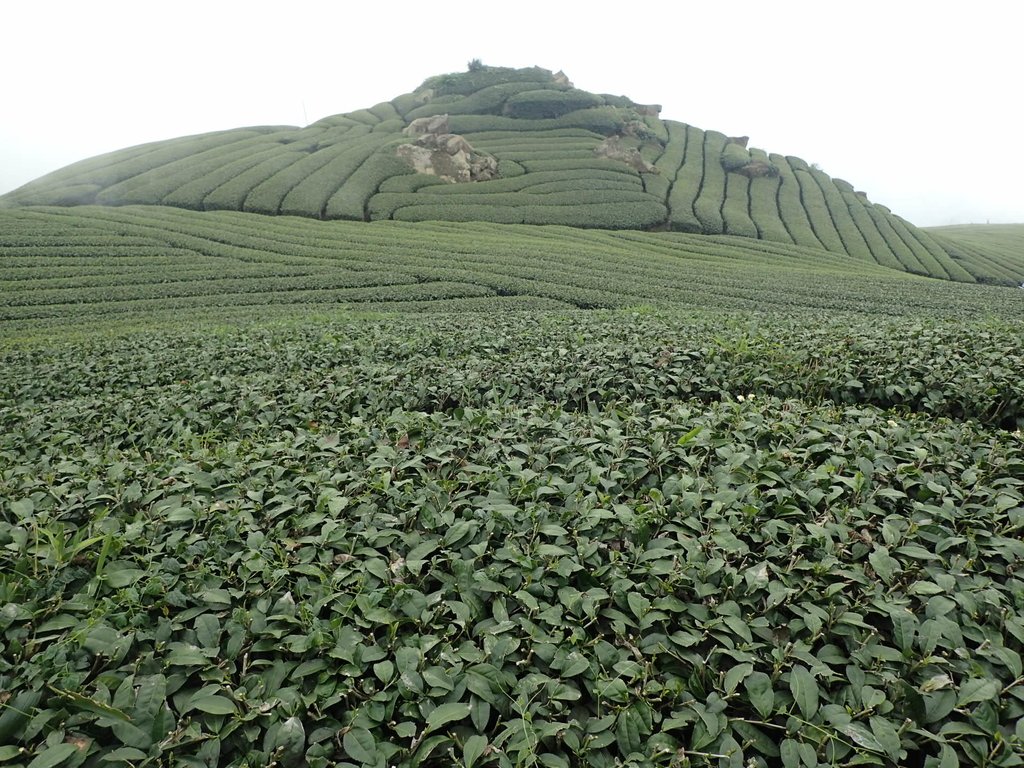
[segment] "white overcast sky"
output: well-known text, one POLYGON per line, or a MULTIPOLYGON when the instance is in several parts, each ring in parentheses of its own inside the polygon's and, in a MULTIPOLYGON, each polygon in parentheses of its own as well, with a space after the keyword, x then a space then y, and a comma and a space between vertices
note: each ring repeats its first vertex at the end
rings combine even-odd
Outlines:
POLYGON ((76 160, 144 142, 249 125, 302 125, 325 116, 367 107, 414 89, 429 75, 463 70, 474 57, 490 65, 563 69, 579 88, 663 104, 662 117, 751 138, 751 146, 803 157, 921 226, 973 222, 1024 222, 1024 153, 1021 149, 1024 3, 1014 0, 857 0, 730 0, 618 2, 406 2, 178 0, 171 2, 100 0, 13 0, 0 6, 0 194, 76 160))

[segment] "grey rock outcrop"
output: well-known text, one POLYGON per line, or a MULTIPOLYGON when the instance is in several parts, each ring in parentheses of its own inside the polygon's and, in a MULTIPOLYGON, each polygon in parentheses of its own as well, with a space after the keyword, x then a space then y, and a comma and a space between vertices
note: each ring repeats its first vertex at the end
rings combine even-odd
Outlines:
POLYGON ((625 163, 632 167, 640 173, 659 173, 658 169, 644 160, 637 148, 626 145, 620 136, 612 136, 605 140, 593 150, 598 156, 620 161, 625 163))
POLYGON ((449 133, 449 118, 447 114, 443 114, 424 117, 413 120, 403 131, 404 135, 413 137, 431 134, 445 134, 449 133))
POLYGON ((404 131, 405 135, 416 138, 411 143, 399 145, 396 150, 397 155, 408 163, 416 172, 433 175, 451 183, 483 181, 495 178, 498 174, 497 159, 488 154, 476 151, 463 136, 449 132, 448 114, 420 118, 411 122, 404 131))

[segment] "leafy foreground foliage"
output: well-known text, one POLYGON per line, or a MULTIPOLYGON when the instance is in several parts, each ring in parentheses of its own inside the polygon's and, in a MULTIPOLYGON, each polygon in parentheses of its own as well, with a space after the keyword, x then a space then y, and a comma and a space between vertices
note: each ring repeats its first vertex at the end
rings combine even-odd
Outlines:
POLYGON ((747 318, 620 313, 510 316, 458 315, 198 333, 169 330, 6 351, 0 363, 0 745, 3 765, 615 766, 1020 765, 1024 760, 1024 542, 1024 447, 1018 429, 1022 415, 1020 325, 770 315, 747 318))

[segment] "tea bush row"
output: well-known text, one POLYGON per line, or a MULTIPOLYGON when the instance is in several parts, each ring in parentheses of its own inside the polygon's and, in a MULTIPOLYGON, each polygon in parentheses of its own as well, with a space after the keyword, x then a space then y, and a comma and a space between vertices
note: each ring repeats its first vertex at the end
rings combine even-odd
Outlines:
POLYGON ((1005 325, 805 318, 619 313, 415 317, 201 333, 172 329, 6 351, 0 391, 0 645, 0 682, 13 703, 2 723, 12 766, 149 760, 201 765, 594 765, 647 765, 950 764, 1012 765, 1024 755, 1021 582, 1024 451, 1019 434, 915 411, 880 410, 872 380, 918 382, 922 367, 947 380, 950 397, 980 373, 990 388, 1014 390, 1020 377, 996 374, 993 356, 1019 335, 1019 321, 1005 325), (844 382, 852 367, 862 366, 862 389, 844 382), (831 399, 830 385, 861 399, 831 399))

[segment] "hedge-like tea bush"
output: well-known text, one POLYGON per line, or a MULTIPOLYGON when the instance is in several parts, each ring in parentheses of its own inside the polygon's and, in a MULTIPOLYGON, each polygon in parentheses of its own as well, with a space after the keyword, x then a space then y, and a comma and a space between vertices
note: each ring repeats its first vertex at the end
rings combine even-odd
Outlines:
POLYGON ((868 204, 865 208, 883 238, 890 248, 895 258, 904 270, 917 274, 928 275, 927 269, 920 262, 906 243, 894 228, 893 223, 893 218, 890 211, 881 206, 868 204))
MULTIPOLYGON (((677 231, 697 233, 704 229, 694 210, 695 202, 700 191, 703 179, 704 157, 704 132, 692 126, 685 126, 686 139, 684 157, 673 181, 668 200, 671 228, 677 231)), ((674 140, 681 141, 682 136, 677 134, 674 140)), ((670 139, 670 148, 674 139, 670 139)))
MULTIPOLYGON (((750 215, 757 229, 759 238, 785 243, 792 243, 793 239, 786 228, 779 211, 778 194, 782 176, 776 174, 771 176, 760 176, 750 179, 749 191, 750 201, 750 215)), ((770 164, 770 159, 765 151, 754 148, 750 150, 751 160, 770 164)))
POLYGON ((847 206, 841 195, 839 188, 835 185, 830 177, 820 170, 811 168, 810 174, 818 186, 827 207, 831 219, 839 235, 846 252, 855 257, 867 260, 873 260, 872 253, 865 239, 854 222, 847 206))
POLYGON ((509 97, 526 90, 534 91, 548 86, 550 81, 505 82, 486 87, 453 101, 432 100, 409 111, 405 117, 409 121, 422 117, 438 114, 489 114, 500 115, 509 97))
POLYGON ((625 127, 626 119, 621 111, 615 108, 606 106, 574 111, 551 119, 520 119, 502 116, 480 115, 452 115, 449 122, 452 132, 463 134, 485 131, 530 131, 575 128, 582 128, 603 136, 610 136, 618 133, 625 127))
POLYGON ((336 191, 345 184, 353 174, 383 144, 389 142, 389 137, 380 137, 375 133, 338 146, 342 151, 338 152, 324 165, 315 171, 305 174, 295 186, 289 190, 280 203, 279 212, 284 214, 322 217, 327 202, 336 191))
POLYGON ((537 119, 557 118, 572 112, 602 106, 605 100, 598 95, 576 89, 558 90, 543 89, 539 90, 523 91, 510 95, 504 105, 503 114, 514 118, 537 119))
POLYGON ((724 169, 728 172, 736 171, 750 163, 751 159, 751 153, 746 148, 734 143, 729 143, 724 148, 721 155, 721 162, 724 169))
POLYGON ((694 212, 702 227, 702 231, 707 234, 721 234, 724 230, 724 223, 721 213, 721 209, 725 196, 726 174, 719 160, 726 145, 727 136, 717 131, 705 131, 704 135, 703 172, 700 189, 694 204, 694 212))
POLYGON ((246 152, 236 160, 224 164, 183 184, 165 196, 161 202, 164 204, 198 210, 203 210, 203 202, 214 190, 252 168, 280 154, 279 146, 271 146, 255 152, 246 152))
POLYGON ((280 152, 271 155, 265 160, 240 173, 217 187, 204 198, 202 204, 204 210, 242 210, 244 202, 251 190, 278 172, 307 156, 305 153, 280 152))
POLYGON ((773 165, 779 169, 780 186, 778 192, 778 200, 779 212, 787 230, 797 245, 815 248, 823 248, 822 243, 816 236, 812 228, 801 199, 800 186, 786 157, 779 155, 773 154, 769 156, 773 165))
POLYGON ((431 89, 439 96, 452 95, 469 95, 484 88, 510 82, 549 83, 552 89, 567 87, 556 84, 551 71, 538 67, 516 69, 510 68, 486 66, 474 71, 441 75, 429 78, 417 89, 418 92, 431 89))
POLYGON ((393 176, 408 173, 408 165, 394 154, 394 144, 387 144, 371 155, 349 175, 347 180, 329 199, 324 208, 324 217, 333 219, 368 220, 366 205, 385 180, 393 176))
POLYGON ((750 181, 747 177, 736 174, 729 174, 726 183, 726 192, 721 211, 723 222, 723 234, 754 238, 758 238, 758 231, 753 221, 749 215, 750 200, 749 195, 750 181))
POLYGON ((883 266, 902 270, 903 266, 899 261, 888 244, 879 231, 875 221, 868 212, 864 202, 852 191, 842 191, 841 194, 853 220, 868 246, 875 262, 883 266))
POLYGON ((794 169, 794 175, 799 186, 802 204, 815 235, 825 248, 837 252, 845 252, 846 248, 835 225, 821 189, 806 164, 801 161, 794 169))

